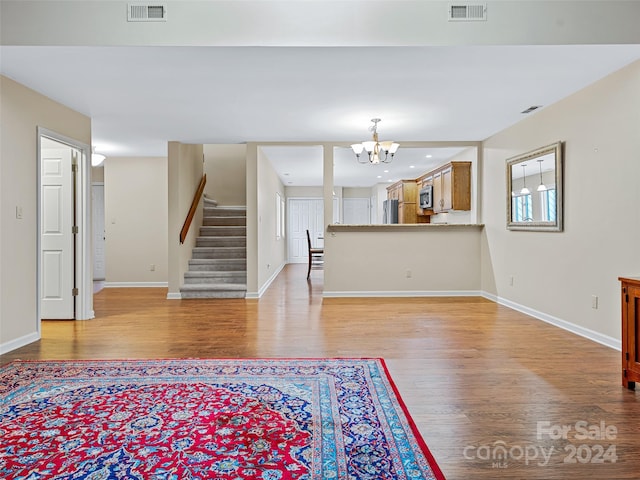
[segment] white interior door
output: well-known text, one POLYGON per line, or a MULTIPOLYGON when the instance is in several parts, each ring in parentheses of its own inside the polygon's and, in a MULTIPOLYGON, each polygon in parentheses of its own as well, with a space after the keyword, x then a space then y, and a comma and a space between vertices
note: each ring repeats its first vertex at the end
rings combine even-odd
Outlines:
POLYGON ((92 206, 93 228, 93 243, 94 251, 93 280, 105 280, 106 276, 105 259, 105 244, 104 203, 104 184, 92 184, 92 206))
POLYGON ((313 198, 292 198, 288 200, 288 261, 290 263, 307 263, 308 257, 306 230, 309 230, 313 246, 319 248, 324 246, 323 228, 324 218, 324 200, 313 198))
POLYGON ((73 205, 72 152, 71 148, 48 149, 42 149, 41 156, 41 279, 40 297, 41 319, 74 319, 74 264, 73 205))

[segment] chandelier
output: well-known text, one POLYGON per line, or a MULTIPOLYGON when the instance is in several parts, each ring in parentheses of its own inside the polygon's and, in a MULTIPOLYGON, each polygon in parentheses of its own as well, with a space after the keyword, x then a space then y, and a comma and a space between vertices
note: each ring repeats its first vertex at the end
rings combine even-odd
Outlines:
POLYGON ((370 121, 374 124, 368 128, 373 133, 372 141, 367 141, 360 143, 351 145, 351 147, 356 156, 358 162, 364 164, 368 162, 372 164, 386 163, 390 163, 399 147, 399 144, 391 141, 386 141, 380 142, 378 138, 377 125, 382 119, 375 118, 370 121), (363 151, 366 151, 368 155, 368 159, 361 160, 360 156, 363 151))

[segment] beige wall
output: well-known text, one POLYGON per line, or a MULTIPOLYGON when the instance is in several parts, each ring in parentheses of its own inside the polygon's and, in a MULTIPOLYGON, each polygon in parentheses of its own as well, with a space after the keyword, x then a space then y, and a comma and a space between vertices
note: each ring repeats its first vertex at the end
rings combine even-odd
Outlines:
POLYGON ((203 146, 176 142, 169 142, 168 149, 168 228, 166 232, 168 240, 168 297, 175 299, 179 298, 180 287, 184 282, 184 274, 188 269, 188 262, 191 258, 196 239, 199 233, 198 227, 202 224, 203 211, 202 206, 203 202, 201 199, 194 217, 188 235, 183 244, 179 244, 179 235, 188 213, 196 191, 204 172, 203 161, 203 146))
POLYGON ((257 247, 257 292, 250 293, 259 293, 272 278, 274 274, 278 272, 286 262, 286 238, 276 238, 276 192, 285 200, 285 189, 267 157, 258 148, 257 161, 257 232, 258 238, 257 247))
POLYGON ((104 164, 105 201, 106 261, 106 281, 110 283, 155 284, 168 282, 168 258, 167 239, 168 211, 167 188, 167 159, 159 157, 142 157, 128 158, 109 157, 104 164))
POLYGON ((445 226, 434 227, 390 226, 381 231, 379 226, 358 231, 347 227, 325 234, 324 296, 373 295, 399 295, 458 294, 464 292, 478 295, 480 291, 480 245, 481 227, 445 226))
POLYGON ((372 188, 358 187, 342 187, 342 198, 370 198, 372 195, 372 188))
POLYGON ((247 245, 247 297, 258 297, 258 247, 259 243, 258 234, 258 153, 259 149, 256 143, 249 143, 247 146, 247 158, 246 162, 247 174, 246 182, 247 202, 246 237, 247 245))
POLYGON ((247 148, 246 144, 232 145, 215 144, 215 145, 203 145, 204 155, 204 172, 207 176, 207 182, 205 188, 205 194, 217 201, 219 206, 246 206, 246 160, 247 148))
POLYGON ((482 196, 483 208, 483 221, 486 225, 483 243, 482 289, 500 299, 534 310, 542 314, 613 339, 620 340, 620 305, 618 275, 640 275, 640 257, 637 253, 637 246, 640 242, 640 216, 637 209, 640 204, 640 163, 637 156, 640 151, 640 62, 636 62, 622 70, 543 110, 485 141, 482 196), (564 196, 564 233, 518 232, 506 230, 506 200, 505 159, 554 142, 565 141, 564 196), (599 309, 592 309, 592 295, 599 298, 599 309), (513 287, 508 284, 511 275, 514 279, 513 287))
POLYGON ((305 197, 310 198, 323 198, 323 187, 308 187, 290 186, 286 186, 285 191, 287 198, 305 197))
POLYGON ((38 339, 37 298, 36 286, 37 248, 37 127, 43 127, 87 145, 91 144, 91 119, 84 116, 5 77, 0 77, 0 212, 0 353, 38 339), (22 219, 16 219, 16 206, 22 206, 22 219))
POLYGON ((91 175, 92 181, 93 183, 97 183, 104 182, 104 163, 99 167, 92 167, 91 170, 91 175))

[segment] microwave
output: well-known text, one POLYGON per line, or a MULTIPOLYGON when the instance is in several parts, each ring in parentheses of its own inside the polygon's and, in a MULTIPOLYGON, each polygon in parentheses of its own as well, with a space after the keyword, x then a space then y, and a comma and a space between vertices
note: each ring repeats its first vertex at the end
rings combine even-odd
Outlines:
POLYGON ((433 185, 428 185, 424 187, 419 191, 419 204, 420 208, 425 209, 429 209, 433 208, 433 185))

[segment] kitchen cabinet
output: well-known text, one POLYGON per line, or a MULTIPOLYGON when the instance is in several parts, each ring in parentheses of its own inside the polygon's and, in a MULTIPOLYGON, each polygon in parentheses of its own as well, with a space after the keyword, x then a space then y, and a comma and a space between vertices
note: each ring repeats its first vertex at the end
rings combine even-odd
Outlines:
POLYGON ((433 209, 434 213, 442 213, 454 210, 471 210, 471 162, 450 162, 429 173, 432 178, 433 186, 433 209))
POLYGON ((620 277, 621 287, 622 333, 622 385, 630 389, 635 389, 635 382, 640 381, 640 335, 638 331, 640 323, 640 278, 626 278, 620 277))
POLYGON ((387 198, 389 199, 398 200, 398 223, 405 224, 417 223, 417 184, 415 180, 401 180, 387 187, 387 198))

